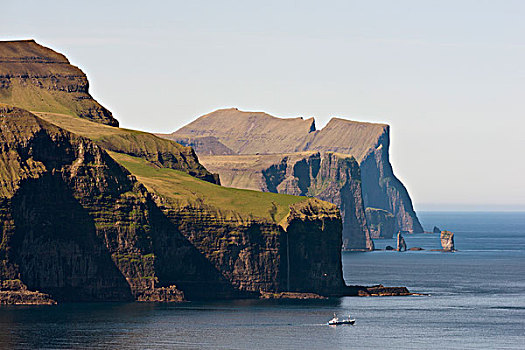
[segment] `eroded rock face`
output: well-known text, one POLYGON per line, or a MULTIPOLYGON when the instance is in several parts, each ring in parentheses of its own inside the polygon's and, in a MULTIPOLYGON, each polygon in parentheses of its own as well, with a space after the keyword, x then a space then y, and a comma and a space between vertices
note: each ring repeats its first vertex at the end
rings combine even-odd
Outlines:
MULTIPOLYGON (((253 296, 260 292, 286 291, 301 292, 310 292, 325 295, 338 294, 344 286, 341 262, 341 220, 339 212, 336 207, 313 199, 293 205, 289 214, 282 224, 260 219, 249 219, 242 217, 225 217, 212 207, 178 207, 165 202, 161 197, 156 197, 157 204, 175 226, 225 279, 214 284, 219 287, 214 291, 214 295, 232 294, 231 288, 238 293, 237 296, 253 296)), ((200 299, 206 297, 201 293, 209 293, 202 285, 186 285, 183 280, 177 283, 186 294, 200 299)), ((187 269, 192 270, 197 269, 187 265, 187 269)))
MULTIPOLYGON (((292 291, 324 294, 340 292, 344 285, 340 258, 341 236, 341 219, 335 205, 310 199, 297 203, 283 223, 262 219, 224 216, 219 210, 201 203, 193 207, 181 207, 147 191, 129 172, 118 164, 101 148, 89 140, 72 134, 20 109, 0 104, 0 232, 2 236, 0 250, 0 281, 19 280, 27 289, 24 293, 43 293, 58 301, 130 300, 151 301, 171 301, 241 297, 257 297, 261 291, 269 292, 292 291)), ((22 300, 12 292, 5 300, 22 300)), ((35 294, 30 300, 46 299, 35 294)))
POLYGON ((132 300, 147 292, 163 286, 155 271, 156 256, 151 237, 173 236, 166 228, 152 221, 149 209, 153 204, 146 190, 131 177, 101 149, 90 141, 69 133, 50 124, 25 111, 0 105, 0 121, 2 128, 0 139, 2 154, 1 160, 3 172, 0 188, 2 239, 0 279, 5 280, 19 279, 30 290, 39 290, 60 301, 69 300, 81 301, 96 300, 132 300))
POLYGON ((333 232, 341 232, 342 224, 339 210, 333 205, 313 199, 308 201, 300 202, 292 206, 284 226, 286 230, 286 251, 283 255, 287 257, 285 266, 287 286, 285 290, 299 292, 306 292, 309 288, 311 292, 323 295, 340 295, 340 290, 344 289, 345 285, 342 274, 332 272, 335 271, 342 271, 341 246, 341 236, 333 232), (323 252, 332 252, 325 256, 323 252))
POLYGON ((393 215, 387 211, 381 209, 371 208, 366 208, 366 215, 368 226, 370 230, 371 237, 376 239, 381 238, 389 239, 392 238, 395 232, 395 219, 393 215))
POLYGON ((0 102, 21 107, 33 111, 62 113, 113 126, 118 126, 118 122, 108 110, 95 101, 89 93, 89 85, 86 75, 78 68, 70 64, 65 56, 38 44, 33 40, 22 40, 20 41, 0 41, 0 102))
POLYGON ((17 280, 0 280, 0 305, 53 305, 57 302, 48 295, 37 291, 30 291, 20 280, 16 279, 17 280))
POLYGON ((221 181, 224 186, 303 196, 310 196, 333 203, 340 208, 343 221, 343 247, 350 249, 356 249, 369 250, 373 249, 373 243, 368 232, 361 193, 360 168, 353 157, 329 152, 322 154, 318 152, 303 152, 293 154, 277 155, 231 156, 215 157, 201 156, 200 160, 208 169, 221 174, 221 181))
MULTIPOLYGON (((254 175, 248 166, 242 164, 241 157, 248 164, 252 164, 259 154, 279 154, 284 157, 292 153, 305 152, 334 152, 354 157, 360 166, 362 183, 361 189, 365 207, 379 208, 392 213, 395 218, 395 230, 411 232, 423 232, 412 205, 411 200, 405 187, 394 175, 389 159, 389 125, 356 122, 334 117, 322 130, 316 130, 313 118, 306 119, 298 118, 283 119, 274 117, 262 112, 243 112, 236 109, 225 109, 216 111, 201 117, 172 134, 159 136, 177 140, 191 139, 199 156, 207 155, 205 163, 211 171, 218 172, 222 179, 232 174, 231 187, 241 187, 254 175), (224 157, 220 156, 216 159, 209 155, 213 152, 213 147, 206 145, 206 138, 210 138, 224 146, 218 148, 221 152, 214 155, 224 155, 225 148, 240 156, 235 162, 239 169, 244 168, 245 172, 237 171, 233 174, 220 165, 224 157), (218 164, 217 168, 213 168, 213 164, 218 164)), ((279 163, 274 163, 277 169, 279 163)), ((356 192, 353 196, 360 196, 356 192)), ((260 185, 259 190, 264 189, 260 185)))
POLYGON ((405 251, 407 250, 407 246, 405 241, 401 233, 402 232, 398 232, 397 239, 397 251, 402 252, 400 251, 405 251))
POLYGON ((444 251, 451 252, 455 250, 454 241, 454 233, 453 233, 449 231, 441 231, 440 239, 441 243, 441 245, 444 251))

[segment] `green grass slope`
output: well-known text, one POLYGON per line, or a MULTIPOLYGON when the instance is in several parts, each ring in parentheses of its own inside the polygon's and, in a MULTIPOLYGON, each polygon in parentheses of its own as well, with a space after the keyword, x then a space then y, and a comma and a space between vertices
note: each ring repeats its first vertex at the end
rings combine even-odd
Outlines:
POLYGON ((301 202, 311 200, 307 197, 303 197, 248 190, 237 189, 219 186, 208 182, 202 181, 177 170, 157 167, 143 159, 116 152, 109 152, 112 157, 129 171, 151 191, 165 198, 173 204, 183 205, 208 205, 219 209, 226 217, 237 214, 247 217, 259 218, 279 222, 288 215, 290 205, 301 202))
POLYGON ((71 65, 65 56, 46 47, 39 45, 33 40, 20 40, 16 41, 0 41, 0 102, 19 107, 28 110, 35 111, 61 113, 90 120, 109 125, 118 126, 118 122, 109 111, 92 98, 89 92, 89 84, 86 76, 78 67, 71 65))
POLYGON ((114 127, 92 122, 87 120, 54 113, 34 113, 44 120, 76 134, 89 138, 108 151, 112 157, 129 171, 152 192, 157 194, 168 200, 173 206, 207 206, 212 207, 225 217, 257 218, 279 222, 288 215, 290 205, 308 200, 308 197, 303 197, 238 189, 219 186, 194 176, 196 170, 202 171, 202 175, 208 173, 195 156, 195 162, 191 162, 193 152, 192 148, 182 146, 173 141, 167 140, 145 132, 114 127), (164 165, 168 153, 181 155, 179 164, 175 162, 169 166, 164 165), (194 172, 188 172, 189 167, 196 169, 194 172), (183 167, 183 161, 190 162, 183 167))
POLYGON ((179 170, 204 180, 217 183, 219 179, 209 172, 200 164, 196 155, 191 147, 185 147, 175 142, 160 138, 150 133, 133 130, 114 127, 89 121, 85 119, 75 118, 65 114, 34 112, 39 117, 51 123, 76 134, 89 138, 105 149, 110 151, 123 153, 142 158, 160 167, 164 167, 179 170))

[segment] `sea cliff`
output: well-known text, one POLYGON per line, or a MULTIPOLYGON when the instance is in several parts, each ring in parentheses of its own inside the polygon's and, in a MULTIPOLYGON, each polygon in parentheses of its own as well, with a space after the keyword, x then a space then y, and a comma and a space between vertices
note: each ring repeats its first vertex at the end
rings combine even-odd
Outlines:
POLYGON ((252 210, 245 205, 243 212, 215 208, 210 188, 221 190, 226 194, 233 191, 196 178, 177 170, 161 168, 141 158, 112 152, 111 156, 94 142, 53 125, 24 110, 4 105, 0 108, 2 174, 0 206, 2 240, 0 281, 20 281, 18 291, 39 291, 58 301, 120 300, 173 301, 209 298, 256 297, 262 292, 296 291, 323 294, 342 293, 344 285, 340 260, 341 219, 336 206, 304 197, 287 197, 288 209, 279 202, 281 195, 245 191, 243 199, 261 205, 260 195, 267 198, 268 209, 252 210), (161 171, 172 187, 160 186, 157 191, 155 171, 161 171), (179 193, 185 189, 195 195, 177 196, 173 189, 179 193), (115 159, 137 173, 135 177, 115 159))
POLYGON ((352 207, 361 208, 360 201, 367 208, 383 209, 394 217, 394 231, 423 232, 406 189, 394 174, 389 159, 389 125, 357 122, 334 117, 323 129, 316 130, 314 118, 277 118, 262 112, 245 112, 234 109, 223 109, 205 115, 173 133, 158 136, 194 146, 203 163, 210 171, 218 173, 226 186, 300 195, 311 195, 331 202, 339 206, 343 213, 344 224, 345 230, 344 236, 351 249, 371 249, 370 230, 361 209, 350 215, 347 209, 352 207), (359 166, 359 175, 354 170, 353 185, 347 188, 344 196, 340 190, 346 187, 338 176, 348 165, 344 162, 338 162, 342 167, 323 178, 324 184, 331 183, 340 188, 324 195, 308 187, 315 181, 304 181, 308 177, 312 180, 310 158, 316 157, 328 164, 335 154, 340 158, 353 159, 359 166))

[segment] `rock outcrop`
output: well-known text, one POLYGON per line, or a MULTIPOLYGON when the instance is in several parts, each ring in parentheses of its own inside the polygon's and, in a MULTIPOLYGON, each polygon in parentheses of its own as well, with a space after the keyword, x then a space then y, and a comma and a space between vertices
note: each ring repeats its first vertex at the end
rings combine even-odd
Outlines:
POLYGON ((434 226, 433 231, 433 233, 439 233, 437 234, 441 233, 441 229, 440 229, 436 226, 434 226))
POLYGON ((401 232, 398 232, 397 237, 397 251, 402 252, 400 251, 405 251, 407 250, 407 246, 403 236, 401 232))
POLYGON ((356 288, 358 289, 358 296, 405 296, 412 295, 406 287, 386 287, 382 285, 374 285, 376 286, 364 287, 360 286, 356 288))
POLYGON ((161 168, 145 159, 112 152, 117 159, 125 157, 138 165, 137 176, 149 186, 149 191, 137 179, 92 141, 64 130, 18 108, 0 105, 0 232, 2 236, 0 250, 0 282, 19 280, 24 287, 10 293, 1 299, 9 303, 24 300, 20 295, 25 293, 28 304, 36 300, 81 301, 109 300, 174 301, 211 298, 258 297, 260 292, 296 291, 326 295, 344 293, 340 255, 342 221, 338 210, 334 205, 305 197, 284 197, 291 205, 286 212, 279 201, 283 195, 248 192, 243 195, 259 206, 263 203, 272 203, 265 217, 252 216, 234 212, 223 212, 201 197, 208 194, 214 201, 221 201, 212 192, 220 189, 239 199, 238 190, 223 188, 168 168, 161 168), (184 187, 183 178, 193 182, 186 190, 196 194, 195 183, 204 188, 201 195, 192 200, 185 196, 178 203, 177 196, 184 187), (146 176, 156 171, 163 175, 170 186, 160 185, 163 190, 155 191, 160 175, 146 176))
POLYGON ((65 56, 38 44, 33 40, 23 40, 19 41, 0 41, 0 103, 4 103, 17 106, 32 111, 60 113, 90 120, 96 122, 114 126, 118 126, 118 122, 108 110, 95 101, 89 93, 89 85, 86 75, 78 68, 70 64, 65 56))
POLYGON ((141 158, 158 167, 178 170, 205 181, 217 184, 220 184, 219 175, 211 173, 200 163, 194 151, 191 147, 186 147, 172 141, 160 138, 152 134, 135 130, 123 129, 89 121, 87 120, 60 114, 35 112, 38 117, 71 132, 88 138, 106 150, 141 158))
POLYGON ((265 191, 270 192, 313 197, 333 203, 340 208, 343 220, 343 247, 351 249, 373 249, 373 243, 368 232, 361 192, 360 170, 358 164, 352 156, 328 152, 322 154, 318 152, 300 152, 302 153, 257 155, 217 156, 200 156, 200 161, 208 168, 220 173, 222 186, 265 191))
POLYGON ((454 251, 455 250, 454 241, 454 233, 453 233, 449 231, 441 231, 440 240, 443 251, 450 252, 454 251))
POLYGON ((19 280, 0 280, 0 305, 53 305, 57 302, 48 295, 37 291, 31 291, 19 280))
POLYGON ((381 238, 386 239, 391 239, 395 232, 395 219, 393 215, 389 212, 385 210, 374 208, 366 208, 366 217, 371 237, 377 239, 381 238))
MULTIPOLYGON (((411 200, 405 187, 394 175, 389 159, 389 125, 356 122, 334 117, 322 130, 316 130, 313 118, 306 119, 298 118, 281 119, 261 112, 243 112, 236 109, 223 109, 203 116, 172 134, 160 136, 180 142, 191 142, 195 147, 197 154, 202 155, 205 166, 212 172, 217 172, 223 179, 230 176, 232 181, 225 182, 234 187, 242 187, 251 176, 251 184, 257 183, 253 179, 259 178, 247 164, 253 164, 260 155, 279 155, 283 158, 293 153, 308 152, 319 152, 321 156, 328 152, 336 153, 354 157, 361 169, 361 191, 365 207, 382 209, 392 214, 395 219, 395 231, 423 232, 412 205, 411 200), (220 142, 219 152, 212 154, 214 147, 205 141, 210 138, 216 146, 220 142), (236 164, 237 168, 228 168, 225 163, 236 164), (225 157, 232 151, 238 158, 232 155, 225 157)), ((261 181, 258 190, 271 190, 263 188, 261 181)), ((361 231, 363 236, 368 229, 364 228, 361 231)), ((352 248, 366 248, 362 246, 352 248)), ((354 196, 361 195, 355 192, 354 196)))

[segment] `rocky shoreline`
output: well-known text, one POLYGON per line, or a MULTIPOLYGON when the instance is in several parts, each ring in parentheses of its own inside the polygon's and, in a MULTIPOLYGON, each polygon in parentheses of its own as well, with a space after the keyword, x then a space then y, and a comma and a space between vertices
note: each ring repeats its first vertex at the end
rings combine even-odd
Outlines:
POLYGON ((58 303, 47 294, 37 291, 31 291, 19 280, 5 280, 0 282, 0 305, 54 305, 58 303))
MULTIPOLYGON (((330 296, 320 295, 315 293, 297 292, 279 292, 275 293, 267 292, 261 292, 258 298, 264 299, 325 300, 331 298, 343 297, 347 296, 356 297, 373 297, 400 296, 423 295, 423 294, 410 292, 407 287, 386 287, 380 284, 372 286, 348 286, 344 289, 330 296)), ((4 281, 0 287, 0 305, 58 305, 57 301, 53 300, 49 295, 36 291, 31 291, 19 281, 15 280, 4 281)), ((187 302, 180 293, 175 293, 169 288, 163 288, 161 293, 157 293, 148 297, 138 299, 137 302, 173 303, 187 302)), ((249 299, 258 299, 255 296, 249 299)))

